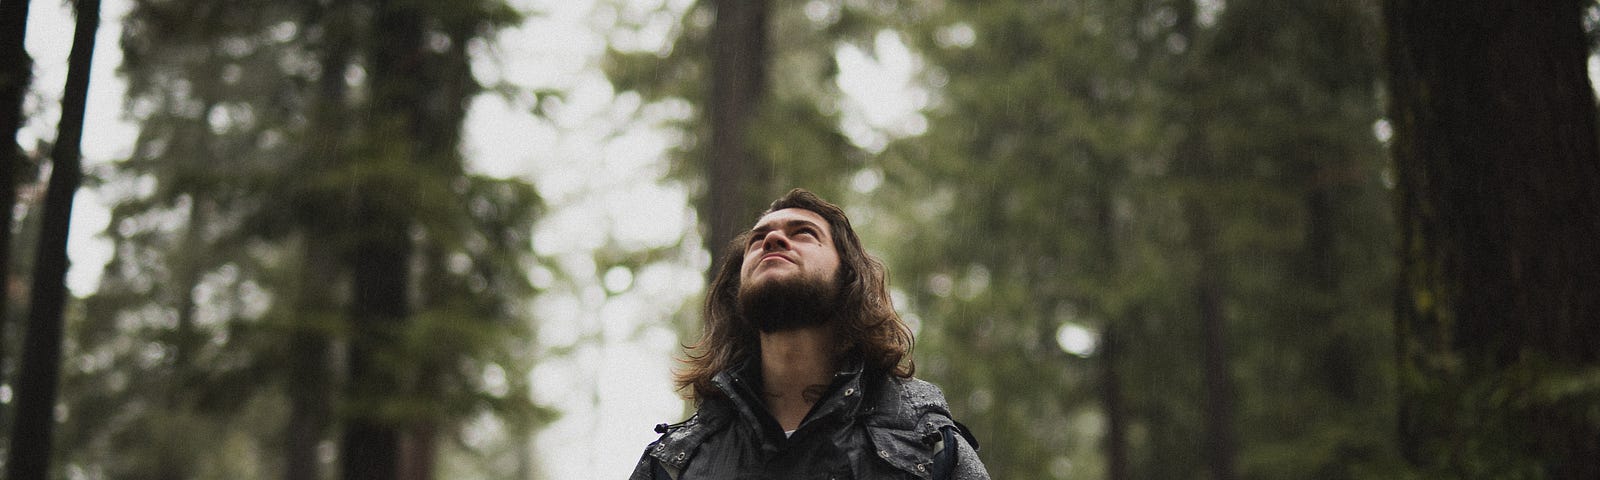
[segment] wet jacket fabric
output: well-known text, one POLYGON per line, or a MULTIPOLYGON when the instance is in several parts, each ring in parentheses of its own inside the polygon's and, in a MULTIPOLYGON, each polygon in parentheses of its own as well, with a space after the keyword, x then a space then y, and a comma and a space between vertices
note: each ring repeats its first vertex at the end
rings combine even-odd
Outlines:
POLYGON ((696 414, 682 424, 657 426, 665 434, 647 447, 629 480, 766 479, 854 479, 985 480, 989 478, 976 453, 976 443, 964 427, 954 422, 940 390, 928 382, 854 368, 836 373, 832 385, 789 438, 756 393, 760 389, 759 367, 748 361, 744 366, 718 374, 712 381, 726 396, 704 400, 696 414))

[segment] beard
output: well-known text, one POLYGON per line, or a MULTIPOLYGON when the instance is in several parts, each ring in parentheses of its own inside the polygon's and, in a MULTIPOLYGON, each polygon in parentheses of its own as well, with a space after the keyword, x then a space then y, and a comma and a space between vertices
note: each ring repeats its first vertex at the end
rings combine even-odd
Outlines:
POLYGON ((813 277, 805 275, 799 275, 765 281, 740 290, 738 297, 738 314, 762 333, 773 333, 799 329, 826 324, 838 311, 836 303, 838 288, 831 279, 813 277))

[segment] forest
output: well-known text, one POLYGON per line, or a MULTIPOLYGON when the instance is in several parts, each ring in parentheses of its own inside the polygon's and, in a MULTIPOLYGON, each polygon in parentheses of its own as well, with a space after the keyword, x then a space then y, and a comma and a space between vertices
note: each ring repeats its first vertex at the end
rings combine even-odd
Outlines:
POLYGON ((804 0, 0 0, 0 270, 0 459, 6 479, 623 479, 661 424, 691 414, 669 374, 697 331, 711 261, 781 193, 803 186, 844 207, 869 252, 886 263, 895 307, 915 331, 915 374, 940 386, 995 479, 1600 479, 1600 130, 1592 75, 1600 73, 1600 3, 1592 0, 804 0))

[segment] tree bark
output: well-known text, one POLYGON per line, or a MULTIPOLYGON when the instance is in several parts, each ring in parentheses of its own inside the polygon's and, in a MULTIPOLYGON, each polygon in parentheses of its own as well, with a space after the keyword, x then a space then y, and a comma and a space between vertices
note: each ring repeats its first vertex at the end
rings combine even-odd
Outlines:
POLYGON ((1226 277, 1220 260, 1213 246, 1215 231, 1213 221, 1203 207, 1191 206, 1188 216, 1190 222, 1193 245, 1200 260, 1195 287, 1196 301, 1202 338, 1202 373, 1204 394, 1205 432, 1204 444, 1208 471, 1212 480, 1230 480, 1234 478, 1234 459, 1236 455, 1236 444, 1234 432, 1234 391, 1230 372, 1227 324, 1223 304, 1223 282, 1226 277))
MULTIPOLYGON (((1222 253, 1216 245, 1217 223, 1202 194, 1192 196, 1184 209, 1189 226, 1189 246, 1199 261, 1194 284, 1195 304, 1200 326, 1204 427, 1201 442, 1210 480, 1232 480, 1235 476, 1237 445, 1234 420, 1234 390, 1231 378, 1228 325, 1224 303, 1224 287, 1229 281, 1222 253)), ((1201 86, 1211 81, 1198 64, 1206 59, 1193 54, 1183 57, 1189 64, 1178 76, 1179 82, 1175 89, 1187 107, 1179 114, 1190 121, 1184 136, 1178 145, 1179 175, 1205 182, 1211 181, 1221 174, 1218 163, 1208 149, 1205 119, 1210 116, 1201 112, 1201 86)), ((1174 32, 1190 41, 1196 40, 1199 25, 1197 19, 1198 6, 1194 0, 1178 1, 1174 32)))
POLYGON ((301 283, 296 301, 297 323, 289 340, 289 384, 287 388, 290 406, 290 414, 286 431, 284 479, 289 480, 316 480, 321 478, 321 461, 318 450, 330 422, 330 349, 329 330, 324 324, 332 321, 338 304, 331 287, 337 283, 336 269, 338 254, 332 250, 333 236, 324 231, 307 231, 303 241, 301 283))
MULTIPOLYGON (((417 102, 412 113, 425 134, 416 136, 419 160, 426 175, 440 175, 427 177, 424 181, 463 175, 457 152, 459 148, 462 127, 467 111, 467 102, 480 88, 472 75, 468 47, 478 31, 477 19, 468 20, 444 26, 451 46, 443 52, 427 56, 424 69, 428 78, 427 101, 417 102)), ((440 433, 447 425, 437 417, 420 418, 407 424, 401 438, 400 480, 432 480, 436 475, 440 433)), ((418 254, 424 277, 417 302, 421 310, 444 307, 454 300, 451 293, 438 291, 447 283, 446 251, 435 242, 418 254)), ((448 370, 446 358, 428 357, 415 364, 410 387, 414 398, 443 398, 449 395, 444 389, 443 380, 448 370)))
POLYGON ((401 421, 384 412, 388 399, 402 391, 401 368, 391 356, 398 350, 402 330, 411 310, 411 259, 413 255, 411 209, 404 185, 408 175, 414 175, 420 150, 415 140, 426 135, 412 110, 426 100, 426 88, 418 78, 423 57, 425 28, 419 4, 397 0, 379 0, 374 4, 370 79, 372 102, 364 161, 370 164, 357 189, 354 226, 355 248, 349 254, 352 276, 351 320, 352 324, 348 362, 348 400, 366 410, 347 417, 341 458, 344 480, 392 480, 400 477, 401 421))
POLYGON ((766 90, 768 2, 764 0, 714 0, 715 18, 709 42, 712 69, 709 109, 711 137, 704 211, 709 232, 704 241, 713 258, 708 276, 713 276, 728 242, 754 222, 750 201, 763 191, 759 186, 759 172, 763 171, 750 147, 749 127, 755 119, 766 90))
POLYGON ((49 477, 49 472, 62 341, 63 315, 66 300, 67 242, 73 198, 81 182, 81 142, 94 44, 99 22, 100 0, 79 0, 76 4, 77 17, 57 139, 52 151, 52 171, 47 190, 35 267, 22 365, 17 385, 17 407, 7 466, 8 478, 15 480, 42 480, 49 477))
MULTIPOLYGON (((318 447, 324 439, 332 419, 330 388, 332 384, 330 349, 332 328, 340 303, 336 288, 342 272, 343 242, 335 231, 347 216, 341 193, 320 189, 303 196, 297 207, 297 227, 302 232, 300 284, 295 302, 296 324, 290 338, 288 397, 290 404, 290 414, 286 428, 284 480, 317 480, 323 477, 318 447)), ((334 169, 349 154, 345 146, 347 89, 343 73, 349 65, 354 41, 350 2, 340 0, 327 5, 319 18, 325 33, 324 42, 320 47, 322 76, 319 80, 308 132, 314 145, 303 162, 310 175, 321 175, 334 169)))
POLYGON ((1585 69, 1588 53, 1581 21, 1587 2, 1492 0, 1465 5, 1438 0, 1390 0, 1385 3, 1394 158, 1397 166, 1401 273, 1396 304, 1400 382, 1400 432, 1404 457, 1419 468, 1453 477, 1528 476, 1569 479, 1600 477, 1600 428, 1584 410, 1598 396, 1593 387, 1576 394, 1552 393, 1600 365, 1600 248, 1600 149, 1596 141, 1595 98, 1585 69))
MULTIPOLYGON (((32 77, 32 61, 25 49, 26 22, 30 0, 0 0, 0 69, 0 106, 0 135, 5 135, 0 143, 0 228, 0 270, 0 373, 4 373, 9 342, 11 274, 12 228, 16 199, 17 174, 24 160, 21 150, 15 139, 22 125, 22 108, 26 92, 32 77)), ((4 411, 0 408, 0 417, 4 417, 4 411)), ((0 384, 5 381, 0 375, 0 384)))
MULTIPOLYGON (((1106 432, 1101 441, 1105 456, 1107 480, 1130 480, 1127 434, 1130 417, 1123 387, 1122 353, 1121 348, 1123 326, 1129 324, 1141 315, 1137 307, 1129 311, 1113 312, 1102 303, 1100 311, 1104 321, 1097 353, 1100 385, 1099 400, 1106 419, 1106 432)), ((1118 240, 1119 224, 1113 200, 1122 183, 1107 180, 1102 189, 1094 192, 1096 231, 1095 255, 1100 259, 1097 265, 1086 265, 1097 282, 1116 283, 1126 267, 1118 240)))
POLYGON ((1128 414, 1121 386, 1122 380, 1118 366, 1120 337, 1117 326, 1108 324, 1102 333, 1099 351, 1101 374, 1101 401, 1107 420, 1106 436, 1102 439, 1107 461, 1106 476, 1108 480, 1129 480, 1127 442, 1126 437, 1128 414))
POLYGON ((358 233, 362 238, 350 255, 352 264, 352 328, 348 361, 349 379, 347 400, 358 409, 347 418, 342 453, 343 478, 347 480, 382 480, 398 478, 400 427, 397 420, 384 413, 388 399, 400 389, 399 373, 392 357, 385 361, 385 354, 393 353, 398 346, 400 330, 409 312, 409 261, 411 253, 408 224, 392 209, 377 205, 376 192, 366 192, 369 196, 358 210, 358 233))

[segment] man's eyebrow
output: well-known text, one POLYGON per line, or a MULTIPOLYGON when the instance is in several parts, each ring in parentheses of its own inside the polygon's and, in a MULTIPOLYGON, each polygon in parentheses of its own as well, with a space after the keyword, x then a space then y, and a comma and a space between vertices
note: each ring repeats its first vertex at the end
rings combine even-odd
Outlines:
MULTIPOLYGON (((817 231, 819 235, 827 235, 826 230, 816 223, 807 219, 800 218, 798 219, 791 219, 781 222, 781 227, 791 228, 797 225, 808 226, 817 231)), ((764 233, 773 229, 773 224, 778 222, 764 222, 751 229, 751 232, 755 234, 764 233)))

